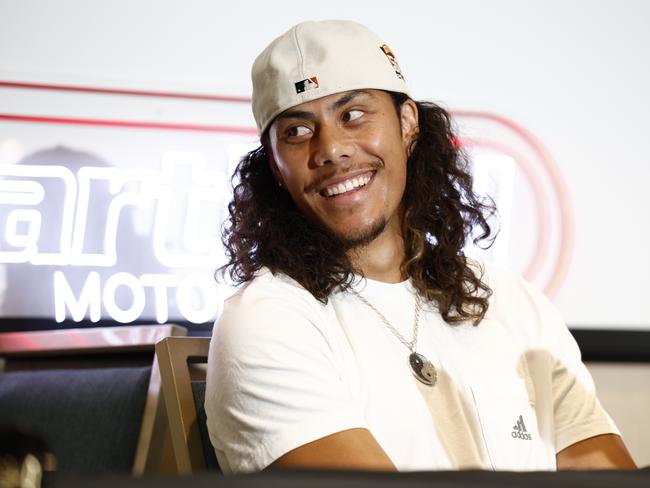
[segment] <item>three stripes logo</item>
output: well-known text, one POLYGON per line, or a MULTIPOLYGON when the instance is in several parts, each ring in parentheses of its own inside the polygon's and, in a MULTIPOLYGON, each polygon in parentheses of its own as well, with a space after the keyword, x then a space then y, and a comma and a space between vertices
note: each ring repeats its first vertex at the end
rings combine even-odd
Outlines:
POLYGON ((522 415, 520 415, 516 423, 513 428, 511 435, 514 438, 518 438, 524 440, 532 440, 531 434, 528 433, 524 423, 522 415))

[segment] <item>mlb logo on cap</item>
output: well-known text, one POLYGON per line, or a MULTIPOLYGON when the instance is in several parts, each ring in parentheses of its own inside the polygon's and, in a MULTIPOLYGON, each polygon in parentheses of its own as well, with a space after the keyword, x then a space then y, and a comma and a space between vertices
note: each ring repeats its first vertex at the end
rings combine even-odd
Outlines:
POLYGON ((315 76, 303 80, 296 83, 295 84, 296 93, 303 93, 303 92, 315 89, 319 86, 317 77, 315 76))

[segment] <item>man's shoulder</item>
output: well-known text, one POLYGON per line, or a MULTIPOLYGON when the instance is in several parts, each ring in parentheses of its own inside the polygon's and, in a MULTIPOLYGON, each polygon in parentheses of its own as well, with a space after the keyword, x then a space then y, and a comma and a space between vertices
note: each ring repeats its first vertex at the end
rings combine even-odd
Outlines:
POLYGON ((494 263, 473 260, 469 260, 468 265, 479 279, 492 290, 492 299, 498 299, 502 298, 507 300, 514 296, 525 294, 535 294, 542 293, 535 286, 530 283, 519 273, 510 269, 494 263))
POLYGON ((530 283, 517 272, 492 264, 485 264, 482 281, 491 289, 492 293, 489 299, 489 307, 486 316, 493 324, 497 324, 517 334, 531 335, 531 337, 542 337, 558 327, 564 327, 564 322, 559 312, 542 290, 530 283))
POLYGON ((253 279, 243 284, 239 290, 226 300, 226 306, 248 306, 269 300, 274 302, 297 301, 304 303, 316 302, 315 298, 301 285, 295 280, 283 273, 274 273, 265 266, 258 271, 253 279))
MULTIPOLYGON (((481 263, 480 268, 483 274, 482 279, 495 293, 502 294, 506 294, 520 291, 528 285, 525 280, 520 274, 509 269, 492 263, 481 263)), ((474 266, 479 266, 475 264, 474 266)))
POLYGON ((490 301, 492 302, 504 300, 509 301, 515 296, 526 293, 531 286, 519 273, 493 263, 485 262, 472 259, 468 261, 468 266, 474 273, 491 291, 490 301))
POLYGON ((305 328, 305 324, 311 323, 319 329, 325 310, 325 305, 318 301, 303 287, 297 282, 285 274, 279 273, 273 273, 264 267, 252 280, 245 284, 234 294, 225 301, 223 312, 214 327, 220 336, 249 337, 277 333, 291 333, 294 329, 305 328))

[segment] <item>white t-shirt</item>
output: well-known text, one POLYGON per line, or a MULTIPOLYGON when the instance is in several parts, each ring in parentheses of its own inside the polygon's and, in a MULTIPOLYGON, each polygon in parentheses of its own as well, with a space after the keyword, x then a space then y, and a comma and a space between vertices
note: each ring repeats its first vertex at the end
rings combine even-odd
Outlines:
MULTIPOLYGON (((438 370, 436 386, 425 386, 413 376, 408 361, 409 352, 374 311, 352 293, 334 293, 325 306, 292 279, 265 270, 226 301, 224 311, 214 328, 209 357, 205 405, 210 435, 222 470, 226 473, 259 471, 292 449, 331 434, 351 428, 367 428, 399 470, 495 469, 500 470, 554 470, 556 452, 578 441, 603 433, 619 433, 615 425, 597 400, 592 379, 581 360, 579 349, 553 305, 541 294, 510 272, 490 268, 484 278, 493 291, 487 316, 477 327, 467 323, 452 326, 444 322, 432 304, 424 304, 420 319, 417 352, 427 357, 438 370)), ((392 284, 363 279, 355 287, 408 341, 412 339, 415 299, 411 282, 392 284)))

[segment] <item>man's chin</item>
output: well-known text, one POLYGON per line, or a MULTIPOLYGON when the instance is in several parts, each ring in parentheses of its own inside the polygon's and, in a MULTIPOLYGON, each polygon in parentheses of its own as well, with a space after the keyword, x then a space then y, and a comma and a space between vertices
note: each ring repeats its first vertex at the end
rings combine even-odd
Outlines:
POLYGON ((342 244, 346 251, 366 246, 380 236, 387 226, 387 220, 383 218, 362 229, 356 229, 352 231, 344 233, 335 233, 335 234, 342 244))

